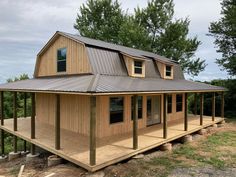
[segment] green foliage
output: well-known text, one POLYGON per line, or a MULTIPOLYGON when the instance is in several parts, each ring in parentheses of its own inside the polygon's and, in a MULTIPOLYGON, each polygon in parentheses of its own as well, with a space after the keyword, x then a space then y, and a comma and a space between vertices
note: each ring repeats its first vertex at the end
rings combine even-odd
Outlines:
POLYGON ((77 15, 76 22, 73 27, 78 30, 81 35, 84 36, 102 40, 131 47, 154 52, 172 59, 180 63, 185 73, 195 76, 205 69, 205 61, 195 57, 195 53, 200 43, 197 39, 197 37, 191 38, 188 37, 190 19, 181 19, 173 20, 174 12, 174 5, 173 0, 153 0, 149 1, 147 7, 141 9, 138 7, 134 10, 134 14, 128 14, 123 11, 118 1, 106 0, 87 0, 87 2, 80 7, 80 11, 77 15))
POLYGON ((222 17, 216 22, 212 22, 209 28, 210 35, 212 35, 215 39, 215 44, 218 48, 217 52, 222 53, 222 57, 218 59, 217 58, 217 63, 223 68, 227 70, 227 71, 230 75, 235 76, 236 74, 236 0, 223 0, 222 4, 221 2, 222 8, 221 13, 222 17))

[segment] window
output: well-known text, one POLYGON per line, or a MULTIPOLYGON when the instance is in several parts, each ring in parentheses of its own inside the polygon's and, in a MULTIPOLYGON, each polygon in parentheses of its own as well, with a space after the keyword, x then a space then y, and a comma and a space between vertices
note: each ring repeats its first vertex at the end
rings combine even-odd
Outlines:
POLYGON ((143 61, 134 60, 134 74, 142 74, 143 70, 143 67, 142 69, 143 65, 143 61))
POLYGON ((165 75, 168 77, 171 77, 172 75, 172 66, 166 65, 166 71, 165 75))
POLYGON ((66 48, 61 48, 63 49, 58 49, 57 52, 57 72, 66 72, 66 48))
POLYGON ((168 95, 167 98, 167 105, 168 103, 167 108, 167 113, 172 113, 172 95, 168 95))
POLYGON ((176 97, 176 112, 181 112, 182 110, 183 98, 182 94, 177 94, 176 97))
POLYGON ((124 105, 124 98, 122 97, 114 97, 110 98, 110 124, 121 122, 123 122, 124 105))
POLYGON ((147 118, 150 118, 152 115, 152 98, 151 97, 147 97, 147 118))
MULTIPOLYGON (((142 96, 138 96, 138 119, 142 119, 143 115, 142 116, 143 108, 142 109, 143 102, 143 97, 142 96)), ((131 100, 131 110, 132 108, 131 115, 131 119, 133 120, 134 106, 134 98, 132 95, 131 100)))

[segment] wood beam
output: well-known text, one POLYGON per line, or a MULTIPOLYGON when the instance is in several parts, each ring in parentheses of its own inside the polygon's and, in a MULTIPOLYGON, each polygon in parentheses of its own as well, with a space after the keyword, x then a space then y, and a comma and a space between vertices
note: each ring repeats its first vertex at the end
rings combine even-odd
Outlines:
POLYGON ((184 119, 184 130, 187 131, 188 131, 188 93, 185 93, 185 104, 184 119))
POLYGON ((17 143, 17 136, 13 135, 13 149, 14 153, 17 153, 18 152, 17 143))
POLYGON ((55 149, 58 150, 60 149, 60 95, 58 94, 56 94, 56 107, 55 111, 56 109, 55 118, 55 149))
POLYGON ((35 93, 31 93, 31 105, 32 103, 31 110, 31 139, 35 139, 35 93))
POLYGON ((27 93, 26 92, 22 93, 24 94, 24 108, 23 106, 24 112, 24 116, 26 119, 27 115, 27 93))
POLYGON ((224 100, 224 92, 222 92, 221 95, 221 118, 224 118, 224 103, 225 105, 224 100))
POLYGON ((14 131, 17 131, 17 92, 13 92, 13 117, 14 121, 13 126, 14 131))
POLYGON ((202 92, 200 95, 200 125, 203 125, 203 111, 204 107, 203 109, 204 103, 204 96, 202 92))
POLYGON ((139 96, 135 95, 133 97, 133 148, 134 150, 138 149, 138 97, 139 96))
POLYGON ((93 96, 91 97, 90 98, 90 145, 89 143, 90 147, 90 165, 96 165, 96 98, 97 97, 93 96))
POLYGON ((215 92, 213 92, 212 95, 212 121, 215 121, 215 92))
POLYGON ((0 129, 1 143, 0 141, 1 145, 0 143, 1 147, 1 156, 4 156, 5 152, 5 147, 4 138, 5 140, 4 135, 4 130, 2 129, 0 129))
POLYGON ((2 91, 0 91, 0 111, 1 125, 4 125, 4 92, 2 91))
POLYGON ((166 139, 167 137, 167 94, 164 94, 164 102, 163 107, 164 105, 163 112, 164 110, 163 119, 163 138, 166 139))
POLYGON ((194 114, 196 117, 197 113, 197 93, 195 93, 194 96, 194 114))

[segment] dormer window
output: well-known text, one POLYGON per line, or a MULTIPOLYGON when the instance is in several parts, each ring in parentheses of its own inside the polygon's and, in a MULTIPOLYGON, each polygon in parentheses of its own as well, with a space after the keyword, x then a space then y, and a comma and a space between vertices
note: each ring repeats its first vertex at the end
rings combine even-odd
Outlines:
POLYGON ((143 72, 143 61, 134 60, 134 74, 142 74, 143 72))
POLYGON ((58 49, 57 52, 57 72, 66 72, 66 60, 67 56, 66 55, 67 51, 66 48, 60 48, 62 49, 58 49))
POLYGON ((166 69, 165 74, 167 77, 171 77, 172 75, 172 67, 170 65, 166 65, 166 69))

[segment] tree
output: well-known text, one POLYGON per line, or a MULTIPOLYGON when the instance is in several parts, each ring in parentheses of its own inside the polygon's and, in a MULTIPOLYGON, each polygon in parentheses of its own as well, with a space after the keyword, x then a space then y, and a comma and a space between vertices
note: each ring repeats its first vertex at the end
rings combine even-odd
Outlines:
POLYGON ((236 0, 223 0, 222 4, 221 2, 222 8, 221 13, 222 17, 216 22, 212 22, 210 25, 209 29, 210 35, 214 37, 215 39, 214 43, 218 48, 217 52, 222 53, 222 57, 218 59, 217 60, 218 65, 227 70, 227 71, 230 75, 235 76, 236 74, 236 0))
POLYGON ((87 2, 80 7, 80 13, 77 14, 76 23, 74 24, 74 28, 78 30, 80 34, 80 35, 109 42, 118 43, 119 43, 118 33, 124 21, 125 15, 122 11, 120 5, 117 0, 114 1, 110 0, 88 0, 87 2))
POLYGON ((184 72, 195 76, 205 69, 205 61, 195 57, 195 53, 200 43, 197 39, 197 37, 192 38, 188 38, 189 29, 188 29, 190 21, 186 19, 173 20, 174 8, 173 0, 151 0, 146 8, 141 9, 139 8, 134 9, 134 14, 128 14, 123 12, 117 0, 114 1, 110 0, 88 0, 86 4, 83 4, 80 8, 80 13, 78 13, 74 26, 79 32, 83 36, 89 37, 119 44, 131 47, 149 51, 165 56, 180 63, 184 72))

